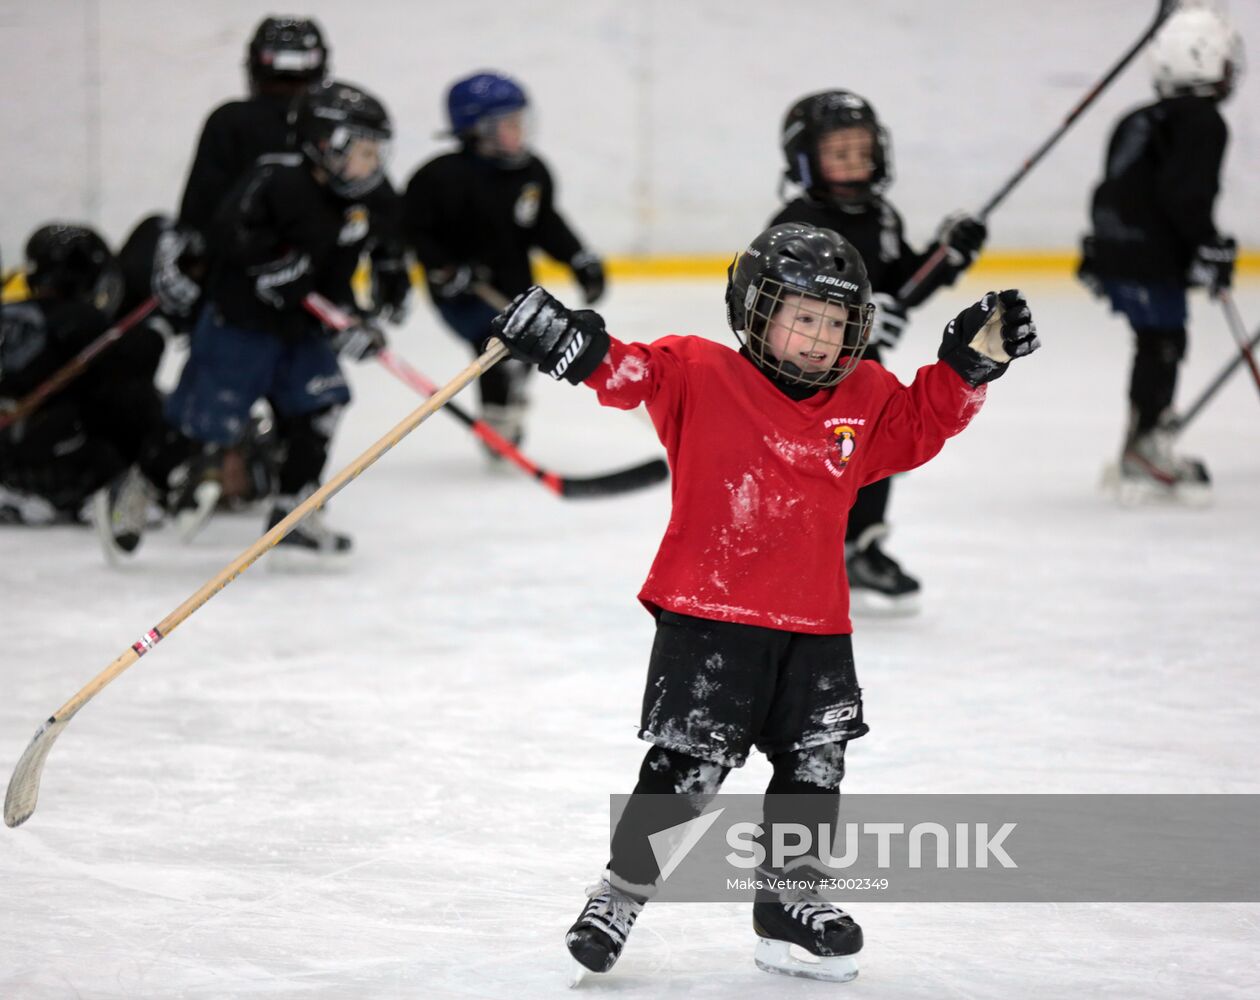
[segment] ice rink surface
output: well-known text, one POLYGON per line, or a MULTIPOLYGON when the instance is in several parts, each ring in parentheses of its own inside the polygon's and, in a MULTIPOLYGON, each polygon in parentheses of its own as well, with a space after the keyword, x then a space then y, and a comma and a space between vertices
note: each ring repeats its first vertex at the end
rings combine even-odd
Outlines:
MULTIPOLYGON (((634 599, 667 519, 668 488, 602 501, 561 501, 519 474, 489 472, 468 431, 439 413, 335 500, 329 518, 356 536, 354 567, 338 576, 277 576, 260 562, 97 698, 68 728, 49 760, 39 809, 25 827, 0 833, 0 998, 528 998, 567 996, 564 935, 607 856, 607 794, 630 791, 644 748, 634 733, 653 624, 634 599)), ((979 418, 932 463, 894 486, 890 551, 925 582, 925 613, 901 622, 857 620, 855 642, 871 733, 849 749, 849 792, 1260 792, 1260 420, 1256 389, 1242 371, 1184 436, 1216 477, 1213 508, 1117 510, 1096 489, 1123 433, 1128 328, 1069 284, 1027 284, 1045 347, 994 384, 979 418)), ((700 904, 648 907, 615 971, 582 991, 622 998, 1254 997, 1260 994, 1260 905, 893 905, 854 899, 849 907, 867 932, 860 979, 842 986, 772 977, 755 969, 748 906, 700 904)), ((262 513, 218 517, 191 547, 167 531, 148 537, 133 567, 107 569, 89 530, 65 528, 0 530, 5 585, 0 676, 0 761, 5 779, 39 722, 246 546, 262 528, 262 513)), ((562 472, 595 472, 658 454, 651 428, 635 415, 599 409, 590 390, 536 380, 528 452, 562 472)), ((602 312, 623 340, 690 331, 727 339, 719 283, 616 285, 602 312)), ((357 401, 344 422, 332 463, 342 466, 417 403, 381 368, 351 370, 357 401)), ((440 382, 467 362, 421 299, 393 346, 440 382)), ((925 308, 890 361, 903 379, 934 356, 940 325, 991 283, 972 280, 925 308)), ((1181 401, 1192 397, 1234 350, 1218 309, 1197 297, 1181 401)), ((759 757, 727 781, 727 791, 759 791, 770 771, 759 757)), ((1260 323, 1260 286, 1237 292, 1243 314, 1260 323)))

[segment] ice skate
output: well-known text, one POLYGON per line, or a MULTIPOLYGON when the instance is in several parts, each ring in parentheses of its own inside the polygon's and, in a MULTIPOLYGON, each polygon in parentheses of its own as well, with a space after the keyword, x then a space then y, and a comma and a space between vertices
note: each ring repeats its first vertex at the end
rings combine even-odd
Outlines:
POLYGON ((856 541, 846 544, 846 569, 850 588, 851 610, 872 615, 893 617, 914 615, 920 611, 920 585, 917 579, 905 573, 897 562, 882 550, 880 543, 888 534, 887 526, 875 523, 863 531, 856 541))
MULTIPOLYGON (((295 572, 341 568, 346 564, 352 549, 351 537, 330 528, 324 520, 324 512, 321 508, 309 514, 273 548, 269 563, 271 570, 295 572)), ((312 486, 297 496, 277 496, 267 521, 267 530, 271 529, 314 491, 312 486)))
POLYGON ((172 473, 172 482, 168 498, 168 507, 174 520, 178 534, 184 542, 189 542, 201 531, 216 508, 223 491, 221 471, 222 451, 216 448, 208 448, 172 473))
MULTIPOLYGON (((855 978, 859 972, 855 956, 863 948, 862 930, 847 913, 824 898, 806 884, 775 893, 767 890, 759 894, 753 910, 753 928, 759 938, 754 957, 756 966, 766 972, 832 982, 846 982, 855 978)), ((810 883, 821 877, 816 871, 806 868, 780 877, 792 881, 810 883)))
MULTIPOLYGON (((493 404, 483 404, 481 411, 481 419, 495 432, 515 446, 519 446, 524 438, 524 405, 519 403, 510 403, 505 405, 493 404)), ((503 456, 483 440, 482 445, 493 468, 499 468, 503 463, 503 456)))
POLYGON ((34 494, 24 492, 0 485, 0 525, 47 525, 56 523, 67 518, 44 498, 34 494))
POLYGON ((1120 460, 1104 470, 1103 487, 1123 506, 1134 506, 1154 502, 1170 502, 1195 507, 1206 506, 1211 500, 1210 477, 1203 462, 1199 459, 1180 455, 1173 451, 1174 434, 1169 420, 1162 420, 1158 426, 1142 433, 1132 432, 1127 436, 1120 460))
POLYGON ((156 490, 139 470, 133 466, 121 474, 94 495, 92 503, 92 520, 108 562, 115 564, 123 562, 132 556, 139 546, 148 523, 151 504, 156 501, 156 490))
POLYGON ((605 872, 599 883, 587 889, 588 900, 578 919, 566 934, 566 944, 577 965, 571 985, 576 986, 588 970, 597 973, 607 973, 618 960, 629 933, 644 905, 644 900, 621 891, 611 885, 609 872, 605 872))

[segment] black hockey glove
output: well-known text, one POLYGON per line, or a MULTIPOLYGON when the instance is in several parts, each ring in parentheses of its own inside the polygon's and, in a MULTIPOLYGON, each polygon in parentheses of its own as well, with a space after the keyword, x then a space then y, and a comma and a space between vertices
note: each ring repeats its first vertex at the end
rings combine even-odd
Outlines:
POLYGON ((306 294, 313 289, 314 278, 309 255, 293 250, 275 260, 249 268, 246 272, 253 277, 255 294, 262 301, 278 310, 298 308, 306 294))
POLYGON ((562 378, 577 385, 591 375, 608 352, 609 340, 602 317, 590 310, 571 311, 540 287, 534 286, 514 299, 491 323, 491 332, 508 346, 513 356, 534 365, 554 379, 562 378))
POLYGON ((333 332, 331 339, 332 345, 339 356, 354 362, 359 362, 374 357, 387 346, 386 335, 382 329, 369 321, 362 321, 346 329, 333 332))
POLYGON ((202 294, 201 286, 188 272, 197 262, 204 270, 204 241, 198 233, 171 227, 162 229, 155 243, 150 285, 162 311, 174 317, 186 317, 192 313, 202 294))
POLYGON ((1041 346, 1028 304, 1018 290, 1005 290, 999 293, 989 292, 978 302, 961 312, 945 328, 938 358, 946 362, 969 384, 977 386, 1000 377, 1005 371, 1010 360, 1030 354, 1041 346))
POLYGON ((373 288, 373 300, 377 314, 387 321, 396 324, 404 322, 408 313, 408 301, 412 286, 408 259, 405 254, 392 252, 373 259, 372 264, 373 288))
POLYGON ((578 283, 582 289, 586 306, 594 304, 603 296, 606 285, 604 268, 601 260, 589 251, 580 251, 570 260, 570 266, 578 283))
POLYGON ((1077 279, 1096 297, 1102 297, 1106 294, 1101 276, 1097 270, 1096 246, 1095 239, 1092 235, 1085 235, 1082 240, 1081 259, 1076 272, 1077 279))
POLYGON ((907 324, 907 308, 888 294, 878 293, 871 298, 876 305, 875 329, 871 342, 876 346, 892 348, 898 344, 907 324))
POLYGON ((477 272, 472 265, 463 264, 437 269, 429 273, 430 284, 434 296, 441 299, 451 299, 470 291, 473 283, 478 277, 477 272))
POLYGON ((983 246, 987 236, 987 227, 982 221, 964 213, 956 213, 946 217, 939 226, 936 239, 938 244, 948 248, 948 259, 951 266, 959 272, 970 266, 983 246))
POLYGON ((1197 248, 1189 270, 1188 281, 1193 286, 1203 286, 1214 297, 1222 290, 1231 288, 1237 252, 1236 241, 1231 237, 1217 236, 1214 240, 1197 248))

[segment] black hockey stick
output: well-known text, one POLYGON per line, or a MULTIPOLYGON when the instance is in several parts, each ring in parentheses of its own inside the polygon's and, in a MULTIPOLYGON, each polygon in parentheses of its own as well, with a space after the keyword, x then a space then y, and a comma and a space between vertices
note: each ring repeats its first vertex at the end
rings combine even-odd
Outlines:
MULTIPOLYGON (((1112 68, 1089 90, 1058 127, 1023 163, 978 212, 976 217, 983 222, 1023 179, 1045 156, 1084 112, 1128 65, 1155 34, 1177 6, 1177 0, 1159 0, 1157 12, 1149 27, 1112 68)), ((924 262, 905 283, 897 293, 897 299, 905 306, 920 305, 935 286, 930 281, 944 264, 949 251, 948 246, 942 243, 924 262)))
MULTIPOLYGON (((635 491, 668 479, 668 465, 663 459, 658 458, 621 470, 587 477, 562 475, 540 467, 521 452, 519 448, 484 421, 475 417, 452 400, 443 409, 467 427, 493 451, 522 470, 557 495, 566 498, 597 498, 635 491)), ((377 356, 382 365, 392 374, 417 391, 430 397, 440 388, 424 375, 389 350, 383 350, 377 356)), ((331 328, 344 328, 353 321, 343 311, 321 296, 314 294, 307 296, 306 307, 331 328)))

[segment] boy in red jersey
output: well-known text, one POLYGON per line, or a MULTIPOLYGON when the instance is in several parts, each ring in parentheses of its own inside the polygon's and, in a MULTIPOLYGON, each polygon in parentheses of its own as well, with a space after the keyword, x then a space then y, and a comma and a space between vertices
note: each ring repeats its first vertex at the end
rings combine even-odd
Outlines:
MULTIPOLYGON (((763 231, 731 265, 726 296, 728 321, 743 345, 739 352, 697 336, 668 336, 648 345, 616 342, 594 311, 570 311, 539 287, 524 293, 494 320, 493 330, 517 356, 557 379, 588 383, 604 405, 627 409, 645 403, 674 471, 672 517, 640 598, 658 620, 638 735, 650 743, 637 786, 613 837, 612 860, 565 941, 580 966, 600 973, 611 968, 660 874, 646 836, 695 815, 755 744, 773 763, 764 825, 837 815, 846 742, 867 732, 852 655, 843 550, 846 515, 861 485, 924 463, 969 422, 984 401, 985 384, 1039 345, 1029 309, 1018 291, 991 292, 947 324, 936 364, 923 367, 909 387, 877 364, 862 361, 874 313, 865 266, 854 248, 832 230, 788 222, 763 231), (666 824, 646 819, 640 795, 671 794, 680 814, 666 824), (810 817, 776 815, 780 794, 816 804, 810 817)), ((765 970, 837 980, 854 977, 862 930, 848 915, 813 891, 796 890, 789 896, 760 893, 754 907, 758 965, 765 970), (789 958, 789 944, 804 947, 821 961, 807 964, 789 958)), ((798 885, 824 869, 816 858, 803 857, 780 871, 798 885)))

